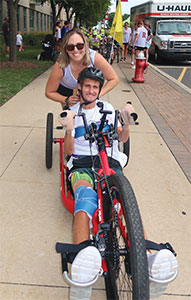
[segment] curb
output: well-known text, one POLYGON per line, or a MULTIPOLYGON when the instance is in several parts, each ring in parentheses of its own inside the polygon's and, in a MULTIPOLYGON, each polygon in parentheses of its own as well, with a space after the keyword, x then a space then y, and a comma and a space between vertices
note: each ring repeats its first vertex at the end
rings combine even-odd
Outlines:
POLYGON ((170 80, 174 83, 178 85, 188 93, 191 94, 191 89, 187 87, 182 83, 175 79, 171 76, 161 70, 159 69, 161 68, 158 68, 150 63, 149 62, 149 66, 155 70, 155 71, 159 73, 163 76, 170 80))

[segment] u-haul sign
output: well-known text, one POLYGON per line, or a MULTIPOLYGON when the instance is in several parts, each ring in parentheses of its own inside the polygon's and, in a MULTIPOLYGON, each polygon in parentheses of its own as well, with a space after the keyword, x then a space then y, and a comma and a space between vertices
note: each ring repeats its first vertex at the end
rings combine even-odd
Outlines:
POLYGON ((183 4, 179 3, 181 4, 152 4, 151 7, 149 14, 149 15, 156 16, 191 16, 191 5, 189 4, 183 4))
POLYGON ((191 16, 191 4, 184 1, 181 1, 185 3, 169 1, 170 3, 164 1, 162 2, 153 0, 144 4, 133 7, 131 13, 134 14, 139 15, 140 18, 147 16, 159 18, 157 17, 186 17, 190 18, 191 16))

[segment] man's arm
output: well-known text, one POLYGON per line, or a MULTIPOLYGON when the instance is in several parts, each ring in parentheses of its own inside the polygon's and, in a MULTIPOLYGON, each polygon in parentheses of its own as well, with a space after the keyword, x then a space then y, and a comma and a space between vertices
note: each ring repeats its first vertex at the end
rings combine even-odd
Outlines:
POLYGON ((65 154, 71 156, 74 150, 74 137, 72 135, 72 131, 70 130, 71 131, 67 131, 65 132, 64 145, 64 150, 65 154))
POLYGON ((129 125, 127 125, 125 124, 122 128, 121 126, 117 128, 118 134, 119 135, 118 140, 121 142, 125 143, 128 139, 130 134, 129 125))

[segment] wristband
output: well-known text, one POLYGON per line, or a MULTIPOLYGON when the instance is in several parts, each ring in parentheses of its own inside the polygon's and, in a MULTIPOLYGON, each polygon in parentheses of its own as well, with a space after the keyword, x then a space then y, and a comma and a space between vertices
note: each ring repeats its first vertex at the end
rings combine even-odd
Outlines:
POLYGON ((66 106, 70 106, 68 104, 69 97, 68 96, 65 100, 65 102, 66 106))
POLYGON ((65 110, 69 109, 69 105, 68 102, 69 98, 68 96, 65 100, 65 106, 62 108, 65 110))

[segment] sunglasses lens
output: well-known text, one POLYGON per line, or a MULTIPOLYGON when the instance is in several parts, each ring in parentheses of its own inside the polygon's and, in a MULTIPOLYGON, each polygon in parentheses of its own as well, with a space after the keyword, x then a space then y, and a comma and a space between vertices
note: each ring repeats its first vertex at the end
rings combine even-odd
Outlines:
POLYGON ((67 45, 66 49, 69 51, 73 51, 75 47, 75 45, 69 44, 71 45, 67 45))
POLYGON ((84 43, 79 43, 75 45, 71 44, 67 45, 66 48, 67 51, 73 51, 75 47, 79 50, 82 50, 84 47, 84 43))
POLYGON ((82 50, 84 48, 84 44, 82 43, 78 43, 76 46, 78 50, 82 50))

